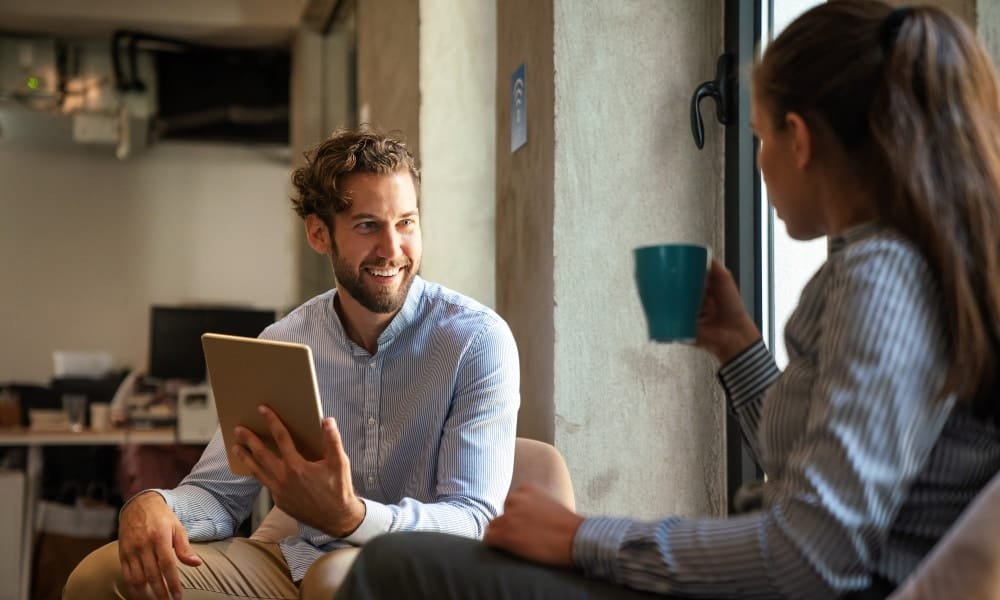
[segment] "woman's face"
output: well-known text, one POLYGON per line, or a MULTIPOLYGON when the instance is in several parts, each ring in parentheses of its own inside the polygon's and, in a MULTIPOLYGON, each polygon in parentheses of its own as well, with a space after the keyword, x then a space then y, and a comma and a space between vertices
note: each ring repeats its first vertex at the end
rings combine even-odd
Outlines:
POLYGON ((751 126, 759 141, 757 160, 767 190, 769 202, 774 206, 777 215, 785 224, 789 236, 795 239, 808 240, 824 235, 823 212, 819 204, 819 194, 814 182, 809 181, 806 166, 809 159, 803 160, 803 140, 802 135, 807 134, 804 142, 808 143, 808 133, 800 130, 807 125, 798 117, 791 118, 789 113, 782 122, 775 122, 774 113, 766 99, 756 92, 752 96, 751 117, 751 126))

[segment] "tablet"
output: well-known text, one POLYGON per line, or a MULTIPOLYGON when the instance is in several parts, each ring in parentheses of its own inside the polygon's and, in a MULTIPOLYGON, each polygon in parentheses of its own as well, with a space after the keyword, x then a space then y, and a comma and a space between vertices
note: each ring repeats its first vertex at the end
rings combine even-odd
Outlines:
POLYGON ((209 333, 201 336, 209 380, 213 393, 220 426, 231 470, 234 474, 249 475, 232 453, 236 440, 234 429, 238 424, 256 433, 273 452, 278 453, 264 418, 256 409, 263 403, 272 408, 288 430, 299 453, 308 460, 320 460, 324 454, 321 420, 322 412, 311 351, 307 345, 209 333))

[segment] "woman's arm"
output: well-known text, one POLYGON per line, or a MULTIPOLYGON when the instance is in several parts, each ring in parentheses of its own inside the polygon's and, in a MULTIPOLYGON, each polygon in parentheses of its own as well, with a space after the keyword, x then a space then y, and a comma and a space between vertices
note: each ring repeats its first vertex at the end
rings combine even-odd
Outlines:
POLYGON ((865 588, 892 524, 914 478, 920 472, 954 404, 937 398, 948 365, 945 340, 933 281, 916 252, 899 242, 877 242, 842 258, 814 302, 822 308, 814 357, 816 373, 807 396, 792 394, 802 389, 783 387, 785 376, 772 389, 762 435, 790 436, 794 439, 766 486, 765 507, 761 512, 730 519, 670 519, 652 522, 607 518, 588 519, 575 531, 574 562, 588 574, 639 589, 697 597, 833 597, 842 592, 865 588), (804 419, 789 418, 783 411, 800 411, 805 408, 804 419))

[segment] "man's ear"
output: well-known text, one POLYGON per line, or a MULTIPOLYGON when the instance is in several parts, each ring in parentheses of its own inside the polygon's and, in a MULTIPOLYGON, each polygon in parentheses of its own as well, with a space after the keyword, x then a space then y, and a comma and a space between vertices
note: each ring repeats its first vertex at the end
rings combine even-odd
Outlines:
POLYGON ((789 129, 792 136, 792 146, 793 158, 795 166, 800 169, 806 168, 811 162, 814 150, 813 144, 814 144, 813 134, 805 120, 798 113, 792 112, 788 112, 785 117, 785 126, 789 129))
POLYGON ((307 241, 312 248, 319 254, 328 255, 331 253, 331 237, 332 233, 326 223, 318 216, 314 214, 310 214, 306 216, 304 223, 307 241))

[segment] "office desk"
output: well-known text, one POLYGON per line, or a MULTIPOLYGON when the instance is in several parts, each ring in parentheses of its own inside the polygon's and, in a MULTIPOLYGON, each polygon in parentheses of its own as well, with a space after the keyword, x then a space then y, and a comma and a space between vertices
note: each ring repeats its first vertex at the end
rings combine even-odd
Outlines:
POLYGON ((31 576, 31 564, 37 503, 39 494, 43 464, 42 448, 46 446, 67 445, 121 445, 129 443, 142 444, 172 444, 176 442, 175 428, 146 429, 113 429, 105 431, 95 431, 87 430, 80 432, 63 431, 49 432, 32 431, 24 428, 0 429, 0 447, 27 447, 21 551, 21 573, 18 585, 20 600, 27 600, 31 576))

